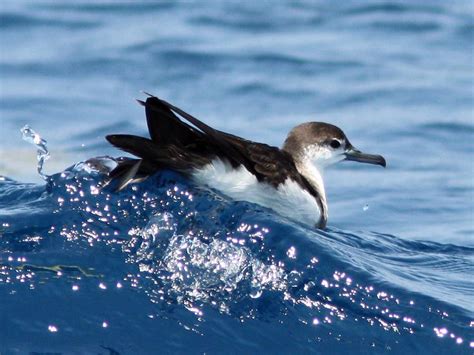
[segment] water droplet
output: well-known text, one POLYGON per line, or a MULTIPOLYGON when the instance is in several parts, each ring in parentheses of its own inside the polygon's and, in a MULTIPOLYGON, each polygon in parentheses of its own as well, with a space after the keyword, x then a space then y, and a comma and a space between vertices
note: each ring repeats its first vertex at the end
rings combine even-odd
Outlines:
POLYGON ((287 251, 287 256, 292 259, 296 259, 296 250, 294 246, 291 246, 287 251))
POLYGON ((257 287, 252 287, 252 288, 249 295, 250 295, 251 298, 256 299, 262 296, 263 290, 261 288, 257 287))
POLYGON ((315 283, 312 281, 310 281, 304 285, 304 290, 307 291, 311 288, 315 286, 315 283))
POLYGON ((301 280, 301 276, 299 272, 294 270, 290 272, 288 276, 288 284, 292 287, 297 287, 299 284, 301 280))
POLYGON ((51 157, 47 148, 47 141, 45 140, 28 125, 26 125, 20 130, 22 134, 22 139, 31 144, 35 145, 37 149, 37 162, 38 160, 37 168, 38 174, 45 180, 49 179, 47 175, 43 173, 43 166, 45 161, 51 157))

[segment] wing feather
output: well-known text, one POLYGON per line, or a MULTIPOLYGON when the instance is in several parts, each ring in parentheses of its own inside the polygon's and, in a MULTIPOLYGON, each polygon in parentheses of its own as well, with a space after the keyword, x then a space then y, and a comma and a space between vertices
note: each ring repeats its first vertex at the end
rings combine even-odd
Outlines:
POLYGON ((305 179, 299 174, 292 158, 289 154, 276 147, 261 143, 253 142, 234 135, 230 134, 214 129, 190 114, 175 106, 163 100, 158 99, 162 104, 181 117, 189 122, 211 139, 214 144, 220 148, 220 157, 225 158, 236 165, 243 165, 250 172, 256 176, 258 180, 266 182, 276 187, 285 182, 288 177, 294 180, 303 188, 306 189, 316 197, 317 193, 305 179))

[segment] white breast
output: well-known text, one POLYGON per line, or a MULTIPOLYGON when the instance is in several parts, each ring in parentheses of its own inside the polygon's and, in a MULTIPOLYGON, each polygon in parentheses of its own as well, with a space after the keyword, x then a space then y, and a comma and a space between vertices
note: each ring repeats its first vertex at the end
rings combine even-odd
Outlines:
POLYGON ((272 209, 282 215, 309 225, 313 226, 318 222, 320 214, 319 208, 316 201, 308 192, 304 190, 294 181, 288 179, 276 189, 270 185, 265 183, 261 183, 249 172, 242 166, 234 170, 229 164, 217 159, 210 164, 201 169, 197 170, 193 174, 193 178, 198 184, 207 185, 220 191, 232 198, 236 200, 247 201, 261 205, 272 209))

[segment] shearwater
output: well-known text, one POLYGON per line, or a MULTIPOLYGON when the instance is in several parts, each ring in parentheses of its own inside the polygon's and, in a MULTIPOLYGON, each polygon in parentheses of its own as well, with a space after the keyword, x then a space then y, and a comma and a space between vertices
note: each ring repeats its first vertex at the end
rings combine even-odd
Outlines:
POLYGON ((365 154, 354 148, 342 130, 331 124, 320 122, 307 122, 294 127, 289 133, 281 149, 265 144, 251 141, 213 128, 175 106, 150 94, 146 101, 138 100, 145 108, 150 138, 121 134, 109 135, 105 138, 115 146, 138 157, 140 159, 122 158, 114 170, 109 173, 110 181, 117 181, 116 190, 121 190, 131 183, 141 181, 161 169, 170 169, 186 175, 198 183, 217 189, 234 199, 252 202, 270 208, 283 215, 299 221, 322 229, 326 227, 328 216, 328 207, 323 178, 323 172, 326 167, 341 161, 347 160, 386 166, 386 160, 380 155, 365 154))

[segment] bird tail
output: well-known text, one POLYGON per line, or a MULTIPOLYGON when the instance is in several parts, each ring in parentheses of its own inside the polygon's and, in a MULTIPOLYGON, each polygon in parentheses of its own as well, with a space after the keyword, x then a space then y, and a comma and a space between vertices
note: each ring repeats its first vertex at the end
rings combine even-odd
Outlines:
POLYGON ((167 168, 186 174, 190 167, 186 160, 180 159, 173 159, 173 157, 178 156, 182 153, 178 147, 170 145, 164 146, 158 144, 149 139, 132 135, 124 135, 119 134, 115 135, 110 135, 106 136, 107 141, 116 147, 124 151, 132 154, 140 159, 127 158, 119 160, 116 168, 108 174, 111 181, 117 181, 115 189, 117 191, 124 189, 129 183, 142 181, 159 170, 167 168))
POLYGON ((131 182, 142 180, 163 168, 168 168, 187 175, 193 168, 200 167, 209 162, 212 155, 202 147, 210 146, 206 134, 183 121, 174 113, 173 109, 178 110, 178 114, 182 114, 180 110, 156 97, 150 95, 145 101, 137 100, 145 109, 148 128, 150 139, 132 135, 117 134, 105 136, 107 140, 116 147, 135 156, 140 159, 123 159, 113 171, 109 173, 110 180, 118 180, 116 190, 122 190, 131 182), (201 144, 204 140, 206 144, 201 144))

